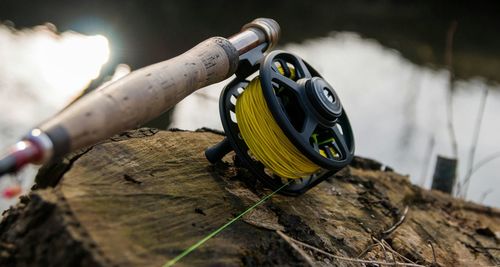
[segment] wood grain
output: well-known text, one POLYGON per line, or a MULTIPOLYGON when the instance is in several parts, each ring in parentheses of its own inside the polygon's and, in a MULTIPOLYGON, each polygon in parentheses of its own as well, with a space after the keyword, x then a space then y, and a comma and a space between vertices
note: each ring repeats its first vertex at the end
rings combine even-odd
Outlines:
MULTIPOLYGON (((63 169, 45 166, 37 179, 51 182, 43 183, 17 206, 6 212, 0 227, 0 266, 160 266, 268 193, 244 168, 234 166, 230 155, 223 159, 227 162, 211 166, 202 154, 205 148, 221 140, 222 136, 210 132, 158 131, 149 128, 125 133, 68 157, 63 169)), ((411 184, 407 177, 394 172, 381 170, 381 163, 356 157, 352 165, 300 197, 274 196, 270 201, 227 229, 181 261, 178 266, 302 266, 311 260, 318 266, 360 266, 356 263, 339 261, 303 248, 310 256, 307 260, 276 233, 278 229, 294 239, 341 257, 357 257, 361 252, 367 251, 362 259, 384 261, 394 251, 402 256, 397 261, 409 260, 429 266, 435 263, 440 266, 482 266, 498 264, 499 251, 491 248, 499 248, 500 212, 496 209, 454 199, 442 193, 424 190, 411 184), (382 234, 398 222, 406 205, 410 208, 404 221, 388 235, 382 234), (378 246, 382 243, 387 244, 387 249, 378 246)))

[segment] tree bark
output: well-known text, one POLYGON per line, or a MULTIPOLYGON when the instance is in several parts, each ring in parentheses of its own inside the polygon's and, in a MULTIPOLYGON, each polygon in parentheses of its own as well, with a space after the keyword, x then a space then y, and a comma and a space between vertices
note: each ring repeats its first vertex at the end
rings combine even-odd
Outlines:
MULTIPOLYGON (((233 165, 233 153, 224 158, 225 163, 210 165, 203 155, 204 149, 220 141, 222 136, 212 132, 159 131, 147 128, 124 133, 109 140, 73 154, 61 161, 44 166, 38 175, 36 188, 27 196, 22 197, 21 203, 5 212, 0 227, 0 266, 161 266, 174 257, 269 193, 246 169, 233 165)), ((292 266, 362 266, 358 261, 394 262, 440 266, 481 266, 499 264, 500 210, 456 199, 436 191, 428 191, 411 184, 407 176, 403 176, 375 161, 357 157, 351 165, 300 197, 274 196, 264 204, 248 214, 179 262, 178 266, 264 266, 269 265, 292 266)))

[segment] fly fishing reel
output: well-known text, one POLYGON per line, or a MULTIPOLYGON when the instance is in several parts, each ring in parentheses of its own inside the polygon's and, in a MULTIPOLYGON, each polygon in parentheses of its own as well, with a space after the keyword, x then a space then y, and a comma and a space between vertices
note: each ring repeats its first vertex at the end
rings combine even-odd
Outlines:
POLYGON ((257 61, 258 57, 241 59, 246 64, 240 64, 237 77, 223 89, 220 99, 220 114, 226 137, 223 141, 205 152, 208 160, 213 163, 218 161, 233 149, 240 161, 264 184, 274 190, 288 183, 280 192, 287 195, 300 195, 350 163, 354 153, 354 142, 353 133, 346 113, 334 88, 323 79, 320 74, 302 59, 291 53, 280 51, 274 51, 265 56, 262 61, 257 61), (258 71, 258 77, 248 79, 258 71))

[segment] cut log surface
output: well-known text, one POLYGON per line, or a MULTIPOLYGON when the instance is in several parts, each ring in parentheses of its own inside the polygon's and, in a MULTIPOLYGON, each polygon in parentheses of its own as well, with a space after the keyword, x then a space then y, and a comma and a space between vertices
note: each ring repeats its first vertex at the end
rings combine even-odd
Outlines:
MULTIPOLYGON (((4 213, 0 228, 0 266, 161 266, 269 193, 245 168, 234 166, 232 154, 225 157, 223 163, 212 165, 204 158, 204 150, 222 139, 221 135, 206 131, 159 131, 151 129, 141 129, 124 133, 109 140, 73 154, 61 161, 44 166, 38 175, 36 188, 17 205, 4 213)), ((398 262, 431 266, 492 266, 500 264, 500 210, 456 199, 438 192, 425 190, 411 184, 408 177, 399 174, 373 160, 356 158, 351 165, 298 198, 276 195, 178 262, 177 266, 333 266, 362 266, 355 260, 386 262, 393 265, 398 262)))

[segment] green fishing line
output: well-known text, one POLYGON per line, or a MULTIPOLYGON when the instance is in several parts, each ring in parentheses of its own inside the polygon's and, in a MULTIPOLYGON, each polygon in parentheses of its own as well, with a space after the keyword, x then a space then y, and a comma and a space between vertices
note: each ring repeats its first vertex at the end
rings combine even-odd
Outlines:
POLYGON ((168 267, 172 266, 206 242, 213 237, 235 222, 249 212, 266 201, 268 199, 277 193, 282 189, 290 184, 293 181, 290 181, 263 198, 234 218, 219 228, 215 230, 193 245, 184 250, 183 252, 171 260, 166 263, 163 267, 168 267))

